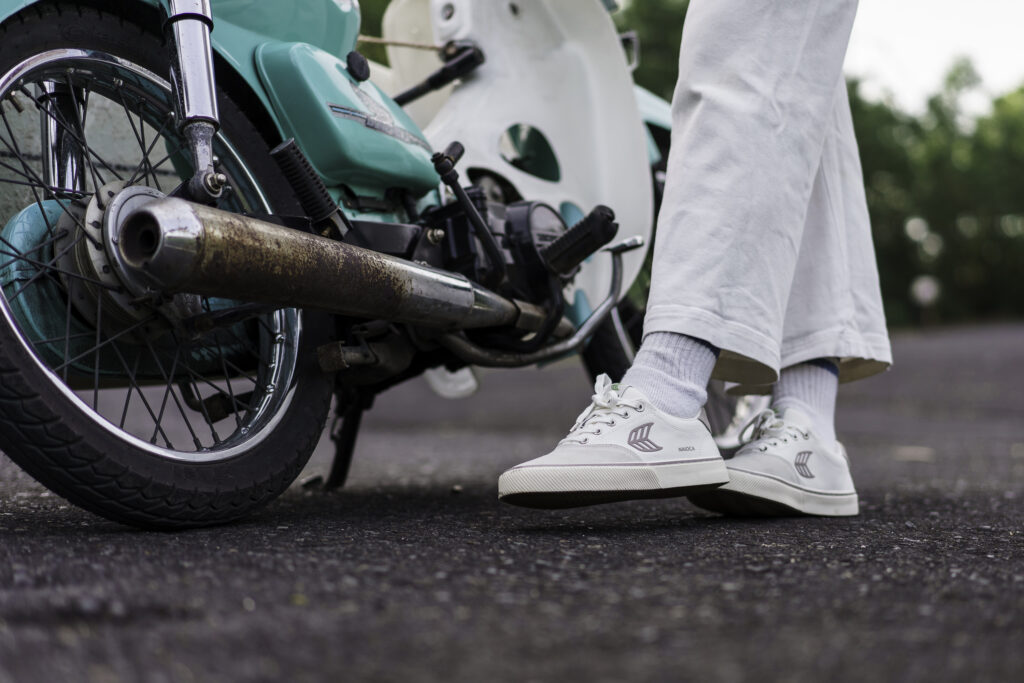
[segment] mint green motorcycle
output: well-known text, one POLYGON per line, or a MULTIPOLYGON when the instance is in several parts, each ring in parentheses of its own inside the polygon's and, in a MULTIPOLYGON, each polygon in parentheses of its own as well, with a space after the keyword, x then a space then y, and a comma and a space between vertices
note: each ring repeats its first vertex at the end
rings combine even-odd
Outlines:
POLYGON ((442 378, 468 366, 535 366, 586 349, 592 371, 620 368, 630 349, 625 293, 643 268, 655 197, 651 174, 667 144, 668 104, 634 89, 627 60, 602 1, 523 0, 517 3, 397 0, 388 25, 414 34, 426 21, 439 45, 429 59, 395 57, 389 69, 370 64, 356 49, 360 10, 355 0, 84 0, 4 0, 0 13, 0 448, 40 482, 81 507, 122 523, 168 528, 224 523, 271 501, 295 480, 319 439, 336 397, 338 454, 327 487, 343 482, 362 412, 382 390, 427 371, 442 378))

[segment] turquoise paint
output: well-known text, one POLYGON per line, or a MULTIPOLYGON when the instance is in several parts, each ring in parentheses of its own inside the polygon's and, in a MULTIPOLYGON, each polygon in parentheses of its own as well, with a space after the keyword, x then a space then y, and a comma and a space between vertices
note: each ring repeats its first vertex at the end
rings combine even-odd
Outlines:
POLYGON ((634 94, 641 117, 645 124, 645 136, 649 159, 652 165, 659 163, 662 159, 662 155, 654 138, 650 131, 650 127, 656 127, 671 131, 671 104, 648 90, 639 86, 634 86, 634 94))
POLYGON ((566 315, 573 324, 578 328, 591 315, 593 311, 588 298, 582 290, 576 290, 573 302, 566 310, 566 315))
POLYGON ((568 201, 563 201, 559 207, 559 212, 566 225, 572 227, 586 216, 581 209, 575 204, 568 201))
MULTIPOLYGON (((64 336, 65 311, 59 286, 50 278, 40 277, 26 287, 27 283, 38 274, 38 267, 25 261, 11 259, 0 272, 0 281, 11 312, 28 338, 34 341, 64 336), (12 300, 12 296, 23 287, 24 291, 12 300)), ((31 254, 36 260, 46 262, 53 258, 53 246, 36 249, 56 228, 57 222, 64 212, 59 200, 45 200, 37 204, 31 204, 9 220, 0 233, 7 247, 13 251, 31 254)), ((63 350, 44 345, 39 351, 45 356, 44 360, 53 363, 63 357, 63 350)), ((72 332, 83 332, 77 329, 72 332)))
POLYGON ((214 35, 221 24, 226 23, 249 32, 284 42, 304 42, 335 56, 343 58, 354 49, 360 28, 360 15, 358 3, 351 0, 303 0, 296 2, 257 0, 211 0, 214 17, 214 35))
POLYGON ((649 125, 653 125, 671 131, 672 117, 671 103, 640 86, 634 86, 635 99, 643 121, 649 125))
MULTIPOLYGON (((389 187, 408 188, 417 198, 435 187, 438 180, 429 161, 431 154, 421 132, 401 108, 369 82, 358 84, 348 77, 343 59, 355 46, 361 20, 356 0, 304 0, 299 3, 262 0, 211 0, 215 26, 210 40, 216 53, 247 82, 270 114, 282 138, 295 137, 330 187, 343 183, 358 188, 358 194, 381 197, 389 187), (269 53, 287 52, 294 45, 306 46, 295 54, 296 60, 257 65, 256 52, 261 48, 269 53), (358 115, 370 115, 369 123, 333 115, 327 105, 339 104, 358 115), (386 127, 405 138, 405 142, 378 130, 386 127), (273 83, 269 93, 261 74, 273 83)), ((33 0, 0 0, 0 20, 32 4, 33 0)), ((167 7, 167 0, 137 0, 145 5, 167 7)))
POLYGON ((357 83, 349 75, 342 61, 326 52, 306 43, 277 43, 264 43, 256 51, 257 67, 286 136, 295 138, 315 168, 329 184, 347 184, 382 188, 401 187, 412 190, 417 197, 436 187, 438 178, 430 160, 431 148, 410 118, 389 98, 370 82, 357 83))

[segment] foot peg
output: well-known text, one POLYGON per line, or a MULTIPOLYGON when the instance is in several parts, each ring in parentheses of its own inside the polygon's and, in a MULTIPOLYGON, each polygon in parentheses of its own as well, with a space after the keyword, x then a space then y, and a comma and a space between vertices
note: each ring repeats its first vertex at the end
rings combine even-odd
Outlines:
POLYGON ((615 220, 614 212, 606 206, 598 205, 584 218, 542 250, 540 254, 546 265, 552 272, 567 277, 575 274, 576 269, 584 260, 613 239, 619 227, 615 220))

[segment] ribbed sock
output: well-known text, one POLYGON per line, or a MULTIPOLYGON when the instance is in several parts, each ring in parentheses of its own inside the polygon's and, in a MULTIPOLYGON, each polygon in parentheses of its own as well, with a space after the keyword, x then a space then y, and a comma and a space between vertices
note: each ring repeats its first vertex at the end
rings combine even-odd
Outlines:
POLYGON ((686 335, 669 332, 653 332, 645 337, 632 365, 623 378, 621 383, 633 386, 643 392, 658 409, 673 416, 690 418, 698 415, 707 398, 706 388, 717 359, 718 349, 707 342, 686 335))
POLYGON ((834 415, 838 385, 838 366, 833 359, 816 359, 782 369, 773 392, 773 409, 780 413, 789 408, 796 408, 807 414, 811 419, 817 436, 829 444, 835 441, 834 415))

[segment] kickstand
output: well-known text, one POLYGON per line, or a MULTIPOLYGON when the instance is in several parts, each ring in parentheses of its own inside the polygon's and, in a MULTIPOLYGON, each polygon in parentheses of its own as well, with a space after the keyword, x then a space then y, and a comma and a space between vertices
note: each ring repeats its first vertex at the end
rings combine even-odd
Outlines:
POLYGON ((352 394, 345 396, 339 392, 339 406, 344 405, 343 409, 338 410, 331 428, 330 437, 335 445, 335 455, 326 479, 322 482, 322 489, 328 491, 342 487, 346 481, 350 467, 363 412, 372 406, 372 397, 368 398, 359 393, 352 394))

